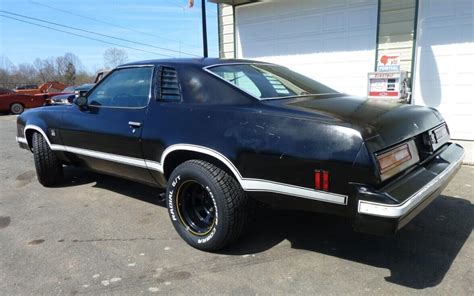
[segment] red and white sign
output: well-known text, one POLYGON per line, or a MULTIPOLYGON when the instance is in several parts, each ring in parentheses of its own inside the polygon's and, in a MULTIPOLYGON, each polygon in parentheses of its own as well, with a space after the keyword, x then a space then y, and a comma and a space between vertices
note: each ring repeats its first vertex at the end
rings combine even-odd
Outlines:
POLYGON ((368 98, 390 98, 399 99, 405 95, 405 90, 403 84, 406 74, 405 72, 374 72, 368 74, 368 98))
POLYGON ((392 54, 388 55, 382 55, 378 57, 377 67, 377 71, 380 72, 400 71, 400 54, 392 54))

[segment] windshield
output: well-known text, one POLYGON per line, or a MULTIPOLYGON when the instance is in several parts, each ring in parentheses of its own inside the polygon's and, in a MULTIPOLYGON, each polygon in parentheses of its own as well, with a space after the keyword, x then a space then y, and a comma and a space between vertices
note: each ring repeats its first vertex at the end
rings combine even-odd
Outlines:
POLYGON ((81 85, 77 87, 76 87, 75 91, 87 91, 91 89, 95 84, 85 84, 81 85))
POLYGON ((74 92, 74 90, 75 90, 77 86, 68 86, 70 87, 66 87, 63 91, 64 92, 74 92))
POLYGON ((338 92, 322 84, 302 75, 281 66, 264 64, 229 64, 209 67, 208 70, 230 83, 244 91, 259 99, 275 99, 299 96, 316 95, 332 93, 338 92))

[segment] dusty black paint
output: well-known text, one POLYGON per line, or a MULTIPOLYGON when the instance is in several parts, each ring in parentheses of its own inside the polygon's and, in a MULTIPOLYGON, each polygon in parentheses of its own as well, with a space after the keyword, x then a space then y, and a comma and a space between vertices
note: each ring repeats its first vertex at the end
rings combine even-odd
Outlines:
MULTIPOLYGON (((388 197, 383 188, 406 187, 406 180, 413 180, 405 193, 414 191, 424 184, 418 172, 432 173, 431 168, 451 162, 449 154, 461 154, 463 149, 448 143, 433 154, 424 153, 423 133, 445 122, 439 112, 432 108, 354 97, 339 93, 262 101, 255 98, 204 70, 206 66, 229 63, 251 63, 253 61, 208 59, 175 59, 146 61, 124 65, 130 67, 147 65, 155 68, 149 106, 134 109, 67 106, 54 106, 36 109, 23 113, 18 119, 18 136, 22 137, 21 130, 26 125, 35 125, 45 131, 51 143, 159 162, 165 149, 175 144, 190 144, 206 147, 217 151, 229 160, 243 178, 259 179, 293 185, 310 189, 314 188, 314 170, 325 170, 330 172, 330 192, 349 196, 347 205, 332 204, 295 197, 257 193, 250 193, 253 197, 271 204, 291 209, 328 212, 356 218, 360 187, 368 188, 372 194, 363 195, 365 199, 388 204, 402 203, 409 195, 399 194, 395 197, 388 197), (413 138, 420 153, 421 163, 383 182, 380 178, 374 157, 374 153, 413 138), (159 97, 159 68, 176 69, 180 93, 179 100, 164 100, 159 97), (131 128, 128 121, 141 122, 141 128, 131 128), (50 136, 51 129, 57 131, 56 136, 50 136)), ((71 164, 160 187, 166 186, 167 176, 174 166, 187 159, 200 158, 213 162, 227 170, 225 165, 208 156, 192 152, 178 151, 168 155, 164 174, 143 167, 133 166, 73 153, 57 152, 58 157, 66 164, 71 164)))

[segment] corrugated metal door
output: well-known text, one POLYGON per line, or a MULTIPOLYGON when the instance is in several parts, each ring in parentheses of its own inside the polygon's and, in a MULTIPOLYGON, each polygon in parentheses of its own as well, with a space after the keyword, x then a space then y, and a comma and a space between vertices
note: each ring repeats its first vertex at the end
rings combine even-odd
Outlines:
POLYGON ((419 8, 417 43, 414 91, 414 103, 435 107, 442 113, 449 125, 452 138, 466 140, 474 140, 474 30, 473 0, 456 0, 452 1, 438 0, 421 0, 419 8))
POLYGON ((340 91, 352 94, 365 96, 367 92, 367 73, 374 70, 375 58, 377 18, 377 0, 361 0, 357 1, 341 0, 309 0, 287 1, 278 0, 247 5, 237 6, 235 14, 236 27, 236 57, 241 58, 249 58, 282 64, 294 70, 307 75, 340 91))

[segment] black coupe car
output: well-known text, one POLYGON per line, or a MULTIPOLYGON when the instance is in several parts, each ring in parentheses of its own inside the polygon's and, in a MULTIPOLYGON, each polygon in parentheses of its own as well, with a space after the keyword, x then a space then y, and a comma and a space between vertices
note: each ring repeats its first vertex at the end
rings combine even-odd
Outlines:
POLYGON ((283 208, 336 214, 352 218, 355 230, 380 234, 391 234, 401 228, 436 198, 461 166, 464 150, 459 145, 449 142, 449 129, 439 112, 432 108, 348 96, 281 66, 267 63, 244 60, 197 59, 171 59, 131 63, 116 68, 83 97, 76 98, 75 104, 29 110, 18 117, 17 140, 20 146, 33 152, 39 182, 46 186, 53 186, 62 180, 64 165, 74 165, 160 187, 166 188, 166 200, 171 220, 180 236, 191 245, 202 250, 216 250, 239 238, 250 225, 256 201, 283 208))

